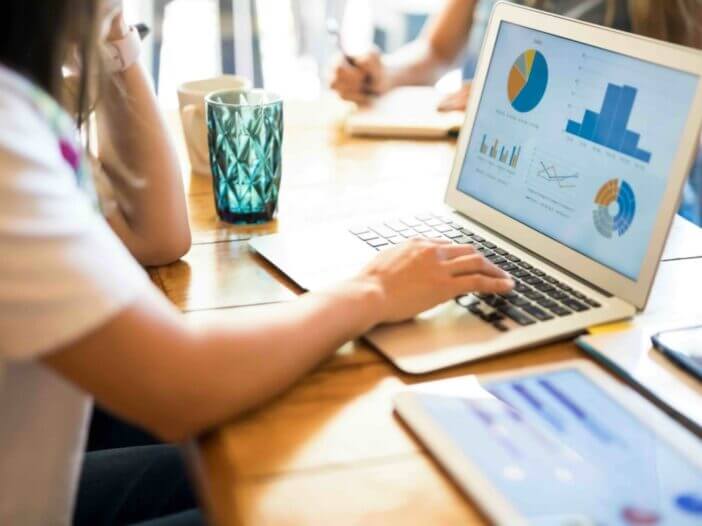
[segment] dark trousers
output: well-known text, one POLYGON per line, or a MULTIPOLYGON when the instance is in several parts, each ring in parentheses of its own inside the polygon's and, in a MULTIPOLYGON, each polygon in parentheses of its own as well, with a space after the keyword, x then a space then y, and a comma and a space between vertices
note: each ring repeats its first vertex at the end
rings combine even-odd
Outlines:
POLYGON ((142 526, 201 526, 205 524, 197 505, 180 451, 176 446, 158 443, 154 438, 140 430, 123 422, 96 408, 90 431, 88 446, 81 475, 74 519, 75 526, 92 525, 112 526, 134 524, 142 526))

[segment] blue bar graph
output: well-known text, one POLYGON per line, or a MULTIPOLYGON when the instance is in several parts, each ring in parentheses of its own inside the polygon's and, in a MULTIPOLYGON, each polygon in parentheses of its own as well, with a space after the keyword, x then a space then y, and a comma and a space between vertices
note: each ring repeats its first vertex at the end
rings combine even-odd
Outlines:
POLYGON ((565 131, 581 138, 611 149, 646 163, 650 162, 651 152, 643 150, 638 147, 640 135, 627 129, 637 92, 637 89, 627 85, 619 86, 612 84, 608 84, 603 102, 599 113, 586 109, 581 123, 568 119, 565 131))

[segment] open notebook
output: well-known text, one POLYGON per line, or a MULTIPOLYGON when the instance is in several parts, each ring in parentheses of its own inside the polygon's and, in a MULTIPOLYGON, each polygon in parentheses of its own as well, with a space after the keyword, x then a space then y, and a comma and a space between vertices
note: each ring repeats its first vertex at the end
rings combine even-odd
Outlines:
POLYGON ((403 87, 396 89, 377 99, 368 107, 360 108, 349 116, 345 124, 346 131, 349 135, 406 138, 440 138, 458 134, 466 115, 462 111, 446 112, 437 112, 437 106, 443 96, 431 87, 403 87))

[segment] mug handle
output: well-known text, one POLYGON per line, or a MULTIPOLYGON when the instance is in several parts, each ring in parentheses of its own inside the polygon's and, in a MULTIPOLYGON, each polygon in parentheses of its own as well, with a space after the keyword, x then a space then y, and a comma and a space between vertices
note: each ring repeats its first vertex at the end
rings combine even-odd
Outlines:
POLYGON ((184 134, 190 151, 194 153, 196 158, 193 163, 192 169, 196 171, 200 170, 204 167, 209 166, 209 152, 206 139, 204 145, 206 150, 202 152, 202 142, 192 135, 197 128, 198 120, 204 118, 200 110, 199 105, 193 104, 185 106, 182 110, 182 116, 184 127, 184 134))

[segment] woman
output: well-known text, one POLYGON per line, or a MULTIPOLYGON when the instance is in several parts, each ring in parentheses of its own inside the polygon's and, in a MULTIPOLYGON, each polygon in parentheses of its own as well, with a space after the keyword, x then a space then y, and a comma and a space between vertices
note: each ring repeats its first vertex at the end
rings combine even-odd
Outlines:
MULTIPOLYGON (((436 304, 471 291, 505 293, 513 287, 508 276, 468 247, 419 240, 383 253, 356 277, 320 293, 306 295, 296 302, 272 307, 266 319, 251 327, 233 318, 227 325, 197 331, 187 328, 179 314, 151 283, 139 264, 159 264, 183 255, 190 241, 176 159, 143 69, 125 44, 135 31, 125 26, 118 11, 92 0, 7 0, 0 9, 0 342, 0 486, 0 524, 70 524, 72 517, 91 397, 111 411, 169 441, 180 441, 261 404, 288 386, 347 341, 380 323, 404 320, 436 304), (67 107, 74 108, 78 123, 87 123, 90 110, 96 111, 99 170, 92 170, 67 107), (62 73, 69 68, 77 75, 76 89, 66 90, 62 73), (94 191, 95 182, 104 190, 99 202, 94 191)), ((124 511, 120 492, 163 460, 146 453, 135 476, 132 462, 108 457, 92 494, 76 504, 79 514, 102 498, 110 519, 77 518, 95 524, 111 521, 121 524, 162 517, 160 524, 184 524, 198 516, 184 510, 177 488, 152 488, 124 511)))

